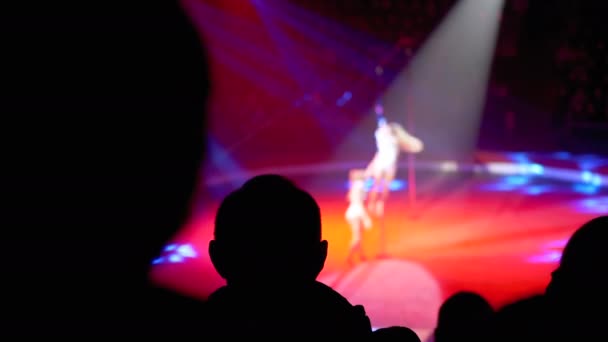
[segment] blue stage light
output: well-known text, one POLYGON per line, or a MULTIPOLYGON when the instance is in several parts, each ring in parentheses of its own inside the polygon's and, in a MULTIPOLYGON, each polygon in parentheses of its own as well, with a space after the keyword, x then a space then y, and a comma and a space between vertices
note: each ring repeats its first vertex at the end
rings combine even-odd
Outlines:
POLYGON ((536 196, 539 195, 546 193, 555 192, 555 188, 549 185, 531 185, 524 188, 523 187, 523 192, 528 195, 536 196))
POLYGON ((583 213, 598 214, 604 214, 608 213, 608 197, 594 197, 590 198, 586 198, 577 202, 574 206, 576 210, 583 213))
POLYGON ((171 244, 167 245, 164 249, 165 252, 167 252, 175 250, 178 246, 177 244, 171 244))
POLYGON ((503 182, 510 185, 516 186, 520 186, 528 184, 530 182, 530 178, 525 176, 508 176, 503 178, 503 182))
POLYGON ((590 195, 595 194, 601 189, 597 186, 592 184, 577 184, 573 185, 573 191, 574 191, 581 194, 590 195))
POLYGON ((531 173, 537 175, 542 175, 544 172, 544 168, 542 165, 538 164, 531 164, 529 168, 531 173))
POLYGON ((518 163, 525 164, 529 163, 530 161, 529 155, 527 153, 519 152, 513 152, 515 153, 511 153, 507 154, 507 157, 513 161, 518 163))
POLYGON ((585 171, 581 172, 581 179, 585 182, 590 182, 593 177, 593 173, 588 171, 585 171))
MULTIPOLYGON (((394 179, 389 186, 390 191, 398 191, 403 190, 407 188, 407 181, 399 179, 394 179)), ((365 186, 364 186, 366 191, 370 191, 373 187, 374 183, 373 179, 369 179, 365 181, 365 186)), ((348 181, 347 180, 345 187, 350 190, 351 185, 352 184, 348 181)))
POLYGON ((189 258, 193 258, 197 257, 197 254, 193 247, 189 244, 185 244, 180 246, 177 248, 177 253, 182 256, 185 257, 189 258))
POLYGON ((157 265, 157 264, 161 264, 167 261, 164 259, 166 258, 160 257, 155 259, 152 262, 152 264, 157 265))
POLYGON ((407 182, 400 180, 396 179, 398 180, 393 180, 389 186, 389 189, 392 191, 397 191, 405 189, 407 186, 407 182))
POLYGON ((183 261, 184 259, 183 257, 177 254, 173 254, 169 256, 169 262, 174 263, 178 263, 183 261))
POLYGON ((156 265, 170 263, 180 263, 184 262, 189 259, 193 259, 198 257, 198 254, 194 247, 190 244, 177 244, 173 243, 166 246, 163 250, 163 254, 157 258, 152 261, 152 265, 156 265))
POLYGON ((555 152, 553 155, 554 158, 561 160, 567 160, 572 158, 572 154, 568 152, 562 151, 558 152, 555 152))

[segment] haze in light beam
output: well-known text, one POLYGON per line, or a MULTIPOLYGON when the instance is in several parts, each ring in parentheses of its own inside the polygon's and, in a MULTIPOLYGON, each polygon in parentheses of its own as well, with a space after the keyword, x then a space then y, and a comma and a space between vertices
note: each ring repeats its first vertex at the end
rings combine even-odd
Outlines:
POLYGON ((451 10, 414 57, 407 69, 398 76, 383 97, 386 111, 390 119, 405 123, 406 127, 424 141, 426 149, 424 154, 436 157, 467 160, 471 157, 476 146, 479 128, 487 91, 488 80, 495 50, 501 15, 504 5, 504 0, 460 0, 451 10))

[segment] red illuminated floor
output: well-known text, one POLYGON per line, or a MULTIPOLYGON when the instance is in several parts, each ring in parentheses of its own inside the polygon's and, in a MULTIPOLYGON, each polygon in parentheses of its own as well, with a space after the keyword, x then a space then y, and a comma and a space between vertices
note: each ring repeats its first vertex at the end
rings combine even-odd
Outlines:
MULTIPOLYGON (((292 177, 314 195, 322 207, 324 234, 330 245, 329 258, 320 280, 333 287, 355 304, 364 304, 374 326, 406 325, 427 336, 435 324, 438 309, 442 301, 457 290, 469 290, 479 292, 497 306, 522 296, 544 290, 564 242, 575 229, 587 220, 598 214, 592 210, 583 210, 582 204, 592 201, 606 203, 606 194, 600 190, 580 192, 571 184, 537 177, 484 175, 468 173, 419 172, 416 205, 408 203, 407 186, 394 191, 386 209, 384 224, 390 258, 378 260, 373 257, 378 253, 380 221, 365 237, 365 247, 369 261, 350 267, 345 263, 350 235, 349 229, 343 218, 347 205, 344 200, 347 186, 342 172, 322 172, 292 177)), ((204 297, 223 283, 207 257, 206 246, 212 234, 214 212, 218 202, 214 201, 206 205, 177 240, 191 243, 200 255, 186 262, 157 265, 156 274, 162 283, 192 295, 204 297)))

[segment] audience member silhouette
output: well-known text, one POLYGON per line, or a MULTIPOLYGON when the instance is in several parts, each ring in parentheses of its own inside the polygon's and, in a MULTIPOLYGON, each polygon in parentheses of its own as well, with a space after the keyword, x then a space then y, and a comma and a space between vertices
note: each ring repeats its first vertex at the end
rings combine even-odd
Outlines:
POLYGON ((383 328, 375 330, 372 334, 371 341, 376 342, 419 342, 421 341, 417 334, 412 330, 406 327, 396 326, 392 326, 394 327, 383 328))
POLYGON ((276 175, 261 175, 251 179, 224 199, 216 214, 214 239, 209 246, 210 257, 219 274, 226 279, 227 285, 211 295, 208 301, 209 323, 214 333, 222 336, 293 337, 302 336, 313 337, 364 338, 371 333, 370 323, 361 306, 353 307, 346 299, 333 290, 315 280, 323 268, 327 255, 328 241, 322 240, 321 217, 320 209, 313 197, 286 178, 276 175))
POLYGON ((557 335, 577 337, 586 336, 602 340, 608 339, 608 330, 605 323, 608 317, 608 216, 601 216, 586 223, 572 235, 563 251, 559 266, 552 274, 552 278, 546 292, 546 300, 552 324, 557 335))
POLYGON ((602 216, 587 222, 572 235, 565 248, 558 268, 553 273, 545 294, 534 296, 507 306, 499 310, 497 317, 495 340, 510 341, 514 339, 526 341, 590 338, 598 340, 606 340, 608 336, 604 323, 607 317, 606 310, 608 303, 606 268, 608 264, 608 253, 605 246, 608 242, 608 216, 602 216))
POLYGON ((475 293, 469 292, 458 292, 446 300, 440 308, 438 318, 438 323, 434 333, 434 342, 456 342, 460 341, 479 342, 487 340, 491 331, 490 328, 493 318, 494 311, 490 304, 481 296, 475 293))
POLYGON ((494 322, 492 336, 491 340, 498 342, 525 341, 533 341, 546 340, 546 325, 549 321, 546 316, 547 314, 546 303, 544 295, 534 295, 529 297, 519 300, 504 306, 497 311, 494 322))
POLYGON ((129 2, 69 2, 14 3, 0 12, 3 40, 2 81, 5 85, 0 95, 0 104, 10 150, 3 154, 4 171, 2 196, 6 196, 6 214, 2 215, 3 239, 3 286, 8 298, 3 303, 2 332, 16 336, 172 336, 197 333, 193 324, 201 304, 152 286, 148 278, 150 262, 187 217, 204 151, 204 110, 209 84, 206 61, 199 36, 176 1, 129 2))

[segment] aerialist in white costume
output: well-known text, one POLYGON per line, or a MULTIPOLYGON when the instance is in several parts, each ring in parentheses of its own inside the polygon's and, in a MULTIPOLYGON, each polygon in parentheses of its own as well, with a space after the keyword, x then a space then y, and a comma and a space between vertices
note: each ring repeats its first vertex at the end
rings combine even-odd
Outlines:
POLYGON ((378 120, 378 124, 375 134, 377 148, 377 152, 368 166, 365 172, 366 177, 371 177, 373 180, 373 185, 369 195, 368 210, 378 216, 382 216, 384 212, 384 205, 388 197, 390 190, 390 185, 396 176, 398 160, 400 152, 413 153, 419 153, 423 150, 424 146, 421 140, 411 135, 400 125, 393 122, 389 123, 383 116, 383 109, 382 105, 376 105, 375 110, 378 120))
POLYGON ((345 214, 345 218, 349 224, 351 229, 351 240, 350 249, 347 261, 352 265, 356 256, 362 261, 366 259, 362 247, 362 235, 364 230, 369 230, 372 226, 372 220, 368 214, 364 204, 366 196, 365 181, 365 170, 360 170, 356 169, 349 172, 350 186, 350 190, 347 196, 347 200, 349 201, 349 206, 345 214))

